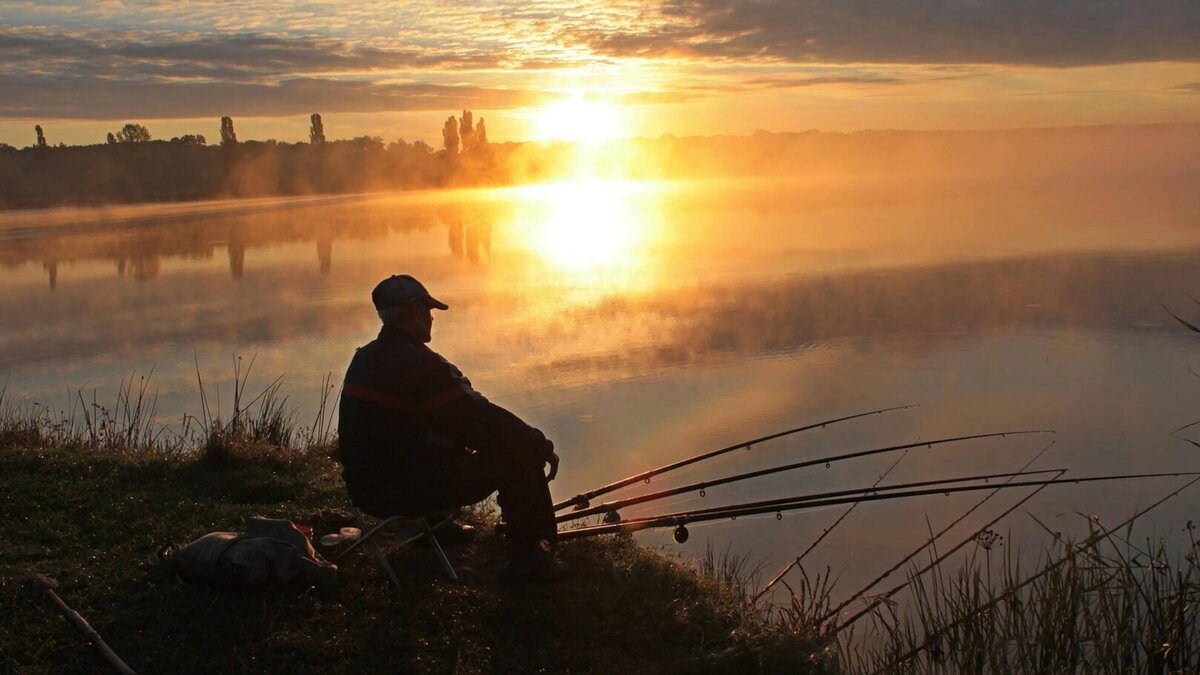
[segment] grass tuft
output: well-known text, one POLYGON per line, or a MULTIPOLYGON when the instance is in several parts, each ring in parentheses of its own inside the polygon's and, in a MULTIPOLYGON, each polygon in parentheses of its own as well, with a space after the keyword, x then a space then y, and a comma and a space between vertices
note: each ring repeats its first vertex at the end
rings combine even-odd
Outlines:
POLYGON ((954 570, 940 566, 927 576, 913 577, 907 605, 882 605, 872 613, 866 639, 842 639, 843 657, 850 673, 1017 672, 1162 673, 1200 672, 1200 569, 1192 522, 1185 527, 1191 541, 1185 554, 1173 556, 1164 542, 1134 544, 1132 522, 1121 531, 1106 531, 1090 520, 1092 530, 1082 542, 1059 539, 1042 552, 1032 569, 1022 568, 1019 552, 981 544, 964 566, 954 570))
POLYGON ((197 384, 201 405, 200 416, 185 415, 176 422, 163 421, 157 414, 158 393, 151 383, 153 371, 145 375, 134 374, 121 380, 113 401, 101 402, 97 391, 81 389, 69 393, 66 406, 58 409, 41 402, 10 397, 7 382, 0 390, 0 445, 15 447, 72 447, 91 452, 99 450, 142 455, 197 456, 214 465, 235 465, 261 461, 298 461, 317 454, 332 455, 338 446, 333 421, 336 414, 337 392, 328 373, 322 380, 322 392, 312 424, 302 425, 283 390, 282 375, 251 397, 246 390, 255 360, 235 355, 232 408, 227 419, 222 417, 219 388, 212 397, 197 368, 197 384))

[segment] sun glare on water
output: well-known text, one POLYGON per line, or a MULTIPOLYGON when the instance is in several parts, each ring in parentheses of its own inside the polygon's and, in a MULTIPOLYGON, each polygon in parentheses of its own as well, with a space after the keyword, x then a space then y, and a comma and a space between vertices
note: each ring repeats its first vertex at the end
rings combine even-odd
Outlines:
POLYGON ((556 270, 567 283, 577 285, 601 284, 624 286, 629 279, 639 276, 658 227, 653 210, 644 209, 647 185, 629 182, 584 181, 545 184, 522 188, 524 208, 513 223, 525 248, 542 260, 549 269, 556 270))

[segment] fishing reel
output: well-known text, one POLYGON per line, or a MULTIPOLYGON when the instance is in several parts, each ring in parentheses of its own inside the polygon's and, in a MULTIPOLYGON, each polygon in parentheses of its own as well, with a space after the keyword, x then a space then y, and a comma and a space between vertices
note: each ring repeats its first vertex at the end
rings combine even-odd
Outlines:
POLYGON ((605 511, 603 518, 603 523, 608 524, 615 524, 620 522, 621 518, 619 514, 616 510, 605 511))
POLYGON ((578 511, 586 509, 590 507, 590 500, 584 497, 580 496, 575 503, 573 510, 578 511))
POLYGON ((682 544, 688 541, 690 534, 686 526, 684 525, 679 525, 673 532, 673 538, 676 543, 682 544))

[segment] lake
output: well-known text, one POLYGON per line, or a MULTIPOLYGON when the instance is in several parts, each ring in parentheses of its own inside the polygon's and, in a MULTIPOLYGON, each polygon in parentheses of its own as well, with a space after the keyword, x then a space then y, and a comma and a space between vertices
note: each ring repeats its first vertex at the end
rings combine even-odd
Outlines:
MULTIPOLYGON (((687 183, 578 183, 497 189, 0 213, 0 377, 8 376, 8 396, 64 407, 71 389, 93 390, 110 402, 121 378, 153 372, 163 422, 200 412, 196 367, 228 413, 235 356, 255 359, 250 391, 281 375, 299 420, 312 418, 327 374, 339 383, 354 348, 371 340, 379 328, 368 294, 377 281, 393 273, 412 273, 452 309, 435 315, 433 348, 460 366, 481 392, 544 430, 557 444, 564 466, 552 489, 557 499, 669 461, 805 423, 896 405, 921 405, 763 444, 652 482, 654 489, 854 449, 1005 430, 1053 429, 1056 433, 915 449, 890 471, 887 483, 1017 469, 1054 440, 1035 467, 1071 469, 1071 475, 1200 469, 1200 450, 1170 433, 1200 416, 1200 338, 1182 328, 1163 308, 1200 320, 1200 271, 1200 193, 1187 183, 981 180, 772 180, 687 183)), ((982 498, 969 494, 862 505, 806 561, 805 568, 838 574, 837 600, 982 498)), ((1007 544, 1033 550, 1047 540, 1025 511, 1062 533, 1085 534, 1090 516, 1112 526, 1185 481, 1176 478, 1060 487, 1042 492, 998 527, 1007 544)), ((830 525, 844 507, 694 526, 685 554, 713 547, 751 554, 770 575, 830 525)), ((631 509, 630 515, 870 485, 900 457, 887 455, 784 474, 631 509)), ((1174 537, 1196 512, 1194 490, 1156 510, 1141 535, 1174 537)), ((1027 493, 1015 490, 995 497, 947 539, 953 543, 1027 493)), ((669 530, 638 535, 647 545, 673 545, 669 530)))

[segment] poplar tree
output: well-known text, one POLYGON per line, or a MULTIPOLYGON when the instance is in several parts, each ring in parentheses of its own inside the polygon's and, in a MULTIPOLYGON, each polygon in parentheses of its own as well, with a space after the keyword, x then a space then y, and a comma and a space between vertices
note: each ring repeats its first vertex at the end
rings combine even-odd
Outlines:
POLYGON ((310 133, 310 143, 313 145, 320 145, 326 142, 322 119, 320 113, 313 113, 310 118, 311 122, 310 133))
POLYGON ((236 145, 238 142, 235 131, 232 118, 224 115, 221 119, 221 128, 220 133, 222 146, 229 146, 236 145))
POLYGON ((475 143, 477 147, 482 147, 487 145, 488 143, 486 128, 484 118, 481 117, 477 123, 475 133, 475 143))
POLYGON ((459 153, 460 143, 458 120, 452 114, 444 124, 443 131, 443 137, 444 147, 448 155, 455 156, 459 153))
POLYGON ((476 142, 474 131, 473 114, 470 110, 463 110, 460 125, 459 123, 461 142, 461 148, 464 153, 469 153, 474 149, 476 142))

